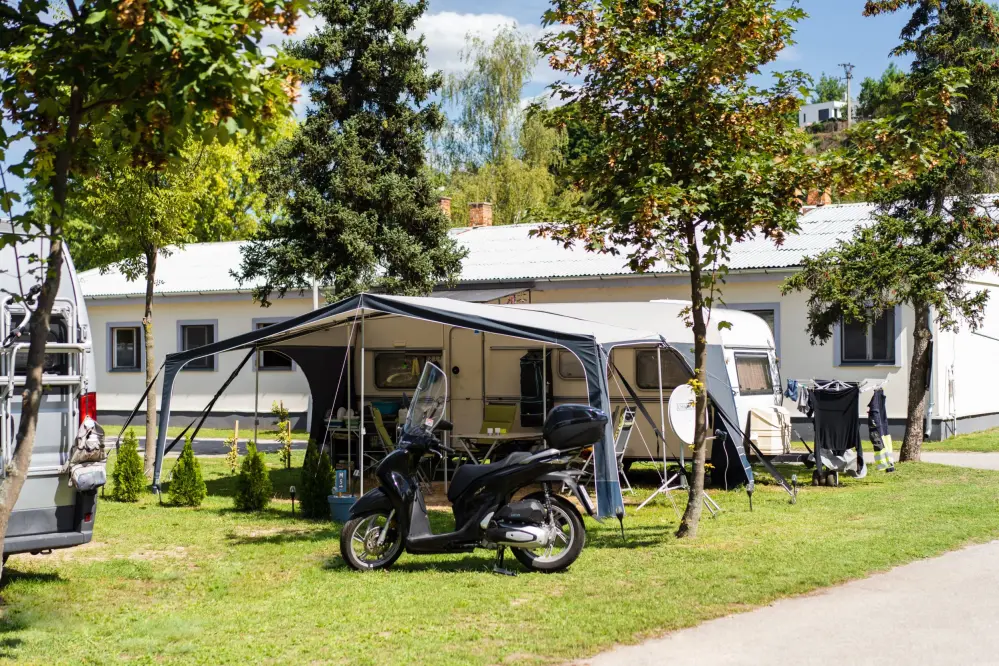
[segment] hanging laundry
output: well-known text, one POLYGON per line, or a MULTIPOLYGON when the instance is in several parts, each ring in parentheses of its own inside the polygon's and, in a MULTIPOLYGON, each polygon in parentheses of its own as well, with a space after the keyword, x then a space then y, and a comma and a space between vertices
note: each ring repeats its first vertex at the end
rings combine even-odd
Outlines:
POLYGON ((810 396, 810 389, 804 385, 799 385, 799 395, 797 407, 798 411, 810 418, 812 417, 812 408, 810 396))
POLYGON ((894 471, 892 440, 888 430, 888 425, 885 394, 882 388, 876 389, 868 406, 868 422, 869 434, 875 454, 874 459, 876 469, 890 472, 894 471))
POLYGON ((787 379, 787 384, 785 392, 785 396, 793 401, 797 402, 799 398, 799 385, 797 380, 791 379, 787 379))
POLYGON ((816 388, 810 392, 811 401, 814 411, 815 437, 816 456, 820 456, 823 467, 832 471, 846 472, 861 479, 866 474, 859 428, 859 398, 860 392, 857 386, 839 384, 835 386, 816 388))

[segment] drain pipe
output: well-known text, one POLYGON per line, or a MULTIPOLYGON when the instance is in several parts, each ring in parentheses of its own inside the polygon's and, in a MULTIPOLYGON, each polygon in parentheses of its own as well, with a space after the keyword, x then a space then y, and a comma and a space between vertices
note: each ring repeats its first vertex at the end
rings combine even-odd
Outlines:
POLYGON ((929 438, 932 433, 932 424, 935 402, 934 372, 933 368, 934 364, 934 353, 933 344, 936 338, 932 336, 933 328, 932 307, 927 311, 927 326, 931 333, 931 339, 929 351, 930 359, 929 357, 928 379, 927 379, 929 394, 928 404, 925 415, 924 432, 924 437, 929 438))

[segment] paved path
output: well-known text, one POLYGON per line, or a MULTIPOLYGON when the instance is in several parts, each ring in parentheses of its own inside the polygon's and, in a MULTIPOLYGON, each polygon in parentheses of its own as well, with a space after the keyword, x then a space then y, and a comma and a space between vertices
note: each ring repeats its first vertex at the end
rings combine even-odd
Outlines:
MULTIPOLYGON (((921 462, 935 463, 988 470, 999 470, 999 453, 947 452, 921 452, 921 462)), ((999 654, 996 659, 999 661, 999 654)))
POLYGON ((881 666, 927 664, 995 664, 999 659, 999 541, 908 564, 885 573, 806 596, 784 600, 757 611, 722 618, 634 646, 618 648, 581 663, 597 666, 689 665, 706 666, 747 666, 792 663, 796 666, 824 664, 867 664, 881 666))
MULTIPOLYGON (((580 663, 595 666, 685 666, 768 666, 785 662, 799 665, 836 664, 870 664, 879 666, 933 664, 999 664, 999 540, 902 566, 881 574, 809 595, 780 601, 759 610, 721 618, 634 646, 617 648, 580 663)), ((999 469, 999 454, 923 452, 922 461, 985 469, 999 469)))

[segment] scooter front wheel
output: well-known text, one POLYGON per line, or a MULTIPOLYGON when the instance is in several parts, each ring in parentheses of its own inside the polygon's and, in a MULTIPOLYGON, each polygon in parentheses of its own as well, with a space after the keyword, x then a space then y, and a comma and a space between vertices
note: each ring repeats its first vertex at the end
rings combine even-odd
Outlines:
MULTIPOLYGON (((511 548, 513 553, 520 563, 530 570, 545 573, 552 573, 565 570, 578 558, 585 544, 585 526, 576 508, 567 500, 554 495, 551 499, 551 514, 548 518, 548 525, 553 534, 553 541, 546 547, 534 549, 511 548)), ((543 499, 532 495, 530 498, 543 499)))
POLYGON ((355 517, 344 524, 340 537, 340 546, 341 556, 352 569, 362 571, 388 568, 398 559, 403 549, 403 538, 394 517, 384 511, 375 511, 355 517))

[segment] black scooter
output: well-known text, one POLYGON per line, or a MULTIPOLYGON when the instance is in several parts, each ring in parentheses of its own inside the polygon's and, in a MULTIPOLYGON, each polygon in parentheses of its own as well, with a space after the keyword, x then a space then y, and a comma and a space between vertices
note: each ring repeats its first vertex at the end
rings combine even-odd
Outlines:
POLYGON ((578 484, 578 473, 567 471, 574 451, 594 444, 601 438, 608 418, 603 412, 585 405, 560 405, 550 412, 543 431, 546 449, 536 453, 516 452, 493 464, 464 465, 457 470, 446 494, 452 504, 456 528, 453 533, 433 534, 416 470, 424 455, 449 456, 454 451, 442 444, 434 432, 451 429, 443 417, 447 393, 445 374, 436 366, 428 363, 416 390, 398 447, 382 460, 375 471, 381 486, 365 494, 354 505, 340 536, 340 552, 349 566, 357 571, 389 568, 405 550, 411 554, 468 553, 479 547, 497 550, 496 572, 510 574, 503 566, 504 549, 511 548, 516 558, 529 570, 544 572, 563 571, 577 559, 585 543, 585 527, 576 506, 554 491, 567 486, 592 517, 595 509, 585 489, 578 484), (513 503, 511 499, 522 488, 538 485, 542 488, 513 503))

